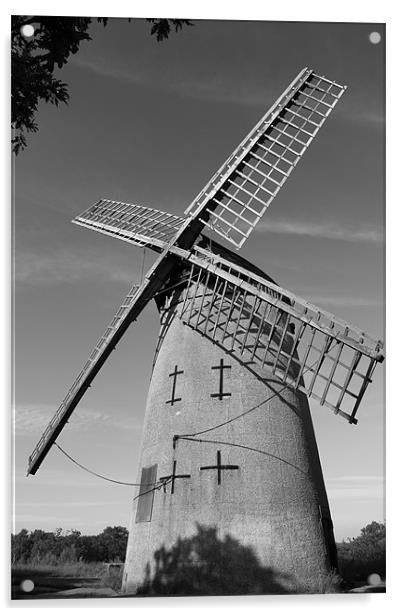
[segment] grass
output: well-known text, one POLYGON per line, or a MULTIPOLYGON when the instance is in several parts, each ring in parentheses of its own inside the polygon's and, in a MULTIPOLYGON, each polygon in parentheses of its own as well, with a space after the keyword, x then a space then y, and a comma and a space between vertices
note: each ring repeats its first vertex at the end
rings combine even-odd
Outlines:
POLYGON ((123 575, 123 567, 119 568, 115 568, 109 569, 109 572, 104 573, 101 579, 102 586, 106 587, 111 588, 117 592, 121 591, 123 575))
POLYGON ((12 571, 16 573, 26 571, 28 570, 32 572, 40 573, 50 575, 70 577, 97 577, 101 578, 105 572, 105 565, 101 562, 88 562, 77 561, 75 562, 69 562, 58 564, 46 564, 46 562, 29 563, 17 563, 12 565, 12 571))
MULTIPOLYGON (((123 567, 114 567, 107 569, 104 562, 88 562, 80 561, 60 562, 56 564, 52 560, 49 565, 46 558, 38 562, 19 562, 12 565, 12 579, 17 582, 25 577, 28 579, 37 577, 72 578, 82 579, 82 587, 87 584, 101 587, 110 588, 119 593, 122 585, 123 567)), ((367 581, 367 574, 375 572, 380 573, 381 577, 385 578, 381 563, 377 563, 377 559, 372 558, 370 562, 360 562, 360 558, 352 561, 348 553, 347 557, 340 549, 339 559, 340 575, 334 571, 310 584, 296 588, 295 594, 324 594, 339 593, 367 581)))
POLYGON ((300 588, 297 591, 298 594, 328 594, 339 593, 343 592, 343 579, 334 569, 326 575, 318 579, 314 582, 300 588))
POLYGON ((44 562, 26 563, 17 563, 12 566, 12 573, 13 587, 17 588, 23 579, 31 579, 35 581, 35 584, 41 587, 46 586, 47 589, 56 587, 60 590, 66 587, 71 587, 110 588, 119 593, 121 589, 123 573, 123 567, 111 567, 108 570, 104 562, 91 562, 87 563, 82 561, 66 562, 58 564, 46 564, 46 558, 44 562))

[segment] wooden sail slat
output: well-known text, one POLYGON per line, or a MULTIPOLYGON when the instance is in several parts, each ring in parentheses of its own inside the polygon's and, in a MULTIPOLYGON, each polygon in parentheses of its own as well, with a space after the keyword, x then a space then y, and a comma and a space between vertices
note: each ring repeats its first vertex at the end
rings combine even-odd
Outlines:
POLYGON ((283 349, 283 345, 287 331, 288 325, 289 325, 290 315, 286 315, 284 324, 283 325, 283 330, 280 341, 278 345, 278 350, 275 357, 272 368, 272 372, 275 374, 278 363, 280 356, 280 355, 284 353, 283 349))
POLYGON ((260 343, 260 338, 264 325, 266 325, 267 319, 267 311, 271 309, 271 305, 268 303, 264 301, 263 303, 265 307, 263 312, 260 317, 260 322, 255 338, 255 343, 251 352, 251 354, 250 359, 253 360, 256 353, 257 348, 260 343))
POLYGON ((222 309, 224 302, 226 299, 226 289, 227 291, 228 282, 225 280, 224 282, 220 300, 218 312, 217 314, 213 331, 213 337, 215 336, 219 322, 222 309))
POLYGON ((210 302, 208 312, 205 319, 205 324, 203 333, 206 334, 208 324, 214 304, 214 301, 219 283, 220 283, 220 279, 217 277, 215 277, 215 281, 213 290, 212 290, 210 302))

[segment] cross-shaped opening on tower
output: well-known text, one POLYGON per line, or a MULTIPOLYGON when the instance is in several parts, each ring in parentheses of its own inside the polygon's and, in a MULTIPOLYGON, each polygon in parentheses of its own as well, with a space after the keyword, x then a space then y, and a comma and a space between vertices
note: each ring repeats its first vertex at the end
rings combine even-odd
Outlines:
POLYGON ((239 465, 222 465, 221 460, 221 452, 219 449, 217 452, 217 461, 216 465, 206 466, 199 467, 201 471, 206 470, 217 470, 217 474, 218 484, 219 486, 221 483, 221 479, 222 471, 225 470, 234 470, 239 469, 239 465))
POLYGON ((175 459, 173 462, 173 467, 171 475, 160 477, 160 481, 164 482, 163 483, 163 489, 165 493, 166 491, 166 482, 169 482, 171 486, 171 494, 175 493, 174 492, 175 480, 179 478, 189 478, 192 476, 189 474, 176 474, 176 470, 177 462, 175 459))
POLYGON ((177 376, 184 373, 184 371, 182 370, 178 371, 178 367, 176 364, 174 371, 168 375, 170 376, 168 377, 173 377, 172 390, 171 400, 166 401, 166 404, 171 404, 172 407, 175 402, 181 401, 183 399, 180 397, 174 397, 176 396, 176 392, 177 376))
POLYGON ((219 370, 219 390, 217 393, 213 393, 212 392, 211 397, 218 397, 220 401, 221 400, 225 397, 231 396, 231 392, 224 392, 223 383, 224 370, 226 369, 230 370, 232 366, 228 365, 224 365, 224 360, 221 358, 220 362, 218 366, 212 366, 211 369, 214 370, 219 370))

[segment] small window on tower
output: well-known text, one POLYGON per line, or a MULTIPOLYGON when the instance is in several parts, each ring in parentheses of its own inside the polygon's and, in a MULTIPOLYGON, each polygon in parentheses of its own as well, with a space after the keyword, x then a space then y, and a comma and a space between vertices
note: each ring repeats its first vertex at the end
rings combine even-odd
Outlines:
POLYGON ((155 489, 154 491, 157 474, 157 464, 149 467, 144 467, 142 470, 137 509, 135 522, 151 522, 154 497, 155 489))

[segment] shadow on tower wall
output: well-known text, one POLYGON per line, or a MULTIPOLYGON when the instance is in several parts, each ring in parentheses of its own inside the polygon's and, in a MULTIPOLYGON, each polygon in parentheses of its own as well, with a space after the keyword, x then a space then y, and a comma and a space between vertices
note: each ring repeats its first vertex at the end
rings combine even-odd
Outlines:
POLYGON ((291 576, 280 573, 271 568, 261 566, 251 547, 241 545, 239 541, 227 535, 221 541, 217 536, 217 528, 197 525, 197 533, 189 538, 180 539, 168 550, 163 547, 154 552, 154 565, 147 564, 144 581, 137 591, 137 595, 143 596, 168 595, 178 596, 199 595, 283 594, 288 594, 292 585, 291 576))

